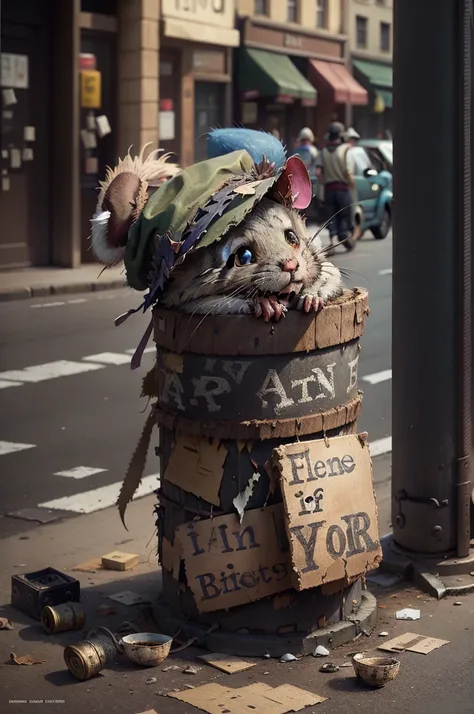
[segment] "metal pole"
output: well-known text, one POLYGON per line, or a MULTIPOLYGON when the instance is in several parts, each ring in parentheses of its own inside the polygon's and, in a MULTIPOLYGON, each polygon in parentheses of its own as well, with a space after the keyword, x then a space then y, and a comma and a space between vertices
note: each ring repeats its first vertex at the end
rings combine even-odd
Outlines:
POLYGON ((470 106, 465 101, 470 81, 466 60, 471 49, 466 30, 472 10, 472 0, 395 0, 394 9, 394 202, 393 303, 393 444, 392 519, 395 544, 415 554, 455 554, 465 557, 469 552, 469 487, 471 411, 470 397, 471 345, 470 325, 471 242, 469 154, 470 106))

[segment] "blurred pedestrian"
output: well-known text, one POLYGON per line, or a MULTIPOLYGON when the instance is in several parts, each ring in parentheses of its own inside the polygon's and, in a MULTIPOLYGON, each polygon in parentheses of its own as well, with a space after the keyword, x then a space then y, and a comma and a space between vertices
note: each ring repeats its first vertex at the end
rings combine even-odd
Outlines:
POLYGON ((304 162, 311 177, 315 175, 316 161, 319 153, 318 150, 314 144, 315 137, 313 131, 308 127, 304 127, 300 132, 297 138, 297 145, 295 151, 304 162))
POLYGON ((357 131, 352 127, 351 127, 345 132, 344 136, 345 142, 351 146, 352 147, 357 146, 358 142, 361 138, 357 131))
POLYGON ((355 242, 352 237, 353 226, 352 197, 351 192, 355 186, 354 176, 355 170, 354 160, 351 155, 351 146, 344 141, 344 126, 339 122, 332 122, 328 129, 326 145, 319 154, 316 164, 316 170, 319 180, 324 186, 324 202, 326 211, 330 218, 329 226, 330 248, 326 254, 330 255, 334 254, 334 237, 343 243, 347 250, 352 250, 355 246, 355 242))

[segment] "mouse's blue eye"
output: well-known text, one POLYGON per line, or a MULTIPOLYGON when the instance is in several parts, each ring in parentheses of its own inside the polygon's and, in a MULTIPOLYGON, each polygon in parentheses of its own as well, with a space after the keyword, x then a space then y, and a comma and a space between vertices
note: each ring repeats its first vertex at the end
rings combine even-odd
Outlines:
POLYGON ((240 267, 244 266, 249 265, 255 261, 252 251, 247 248, 243 246, 237 250, 235 254, 235 259, 234 263, 236 267, 240 267))

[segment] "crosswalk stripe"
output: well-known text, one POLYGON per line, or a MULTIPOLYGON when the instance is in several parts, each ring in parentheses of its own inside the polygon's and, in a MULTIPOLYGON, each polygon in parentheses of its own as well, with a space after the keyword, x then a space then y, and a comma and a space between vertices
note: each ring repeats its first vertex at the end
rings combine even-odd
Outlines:
POLYGON ((18 382, 35 383, 60 377, 68 376, 104 368, 104 365, 92 363, 77 362, 64 360, 28 367, 21 370, 12 370, 0 373, 0 379, 18 382))
POLYGON ((93 475, 107 471, 107 469, 101 468, 79 466, 68 470, 57 472, 53 475, 69 478, 80 479, 93 475))
POLYGON ((371 456, 374 457, 379 456, 392 451, 392 436, 388 436, 383 438, 376 440, 371 443, 369 439, 369 448, 371 456))
POLYGON ((94 355, 87 356, 82 358, 83 361, 97 363, 102 363, 106 365, 119 365, 123 364, 130 363, 130 358, 127 354, 119 353, 105 352, 94 355))
POLYGON ((362 377, 362 380, 368 382, 373 385, 392 379, 392 369, 388 369, 379 372, 367 375, 362 377))
POLYGON ((27 449, 36 448, 36 445, 22 443, 18 443, 5 441, 0 441, 0 456, 15 452, 22 451, 27 449))
POLYGON ((7 387, 20 386, 24 383, 0 379, 0 389, 7 388, 7 387))
MULTIPOLYGON (((87 491, 70 496, 63 497, 39 504, 38 507, 55 510, 59 510, 85 514, 94 512, 115 505, 123 482, 117 482, 110 485, 87 491)), ((151 493, 158 488, 159 482, 159 474, 154 474, 143 478, 141 483, 135 494, 134 499, 142 497, 151 493)))

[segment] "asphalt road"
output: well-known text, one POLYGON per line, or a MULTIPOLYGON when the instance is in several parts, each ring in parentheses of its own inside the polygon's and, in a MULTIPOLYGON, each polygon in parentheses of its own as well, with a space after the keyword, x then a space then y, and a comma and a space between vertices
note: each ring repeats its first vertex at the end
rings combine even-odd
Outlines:
MULTIPOLYGON (((129 359, 147 324, 148 316, 136 315, 119 328, 112 322, 117 315, 138 304, 138 294, 123 289, 108 292, 0 303, 0 469, 2 489, 0 520, 0 536, 27 531, 38 524, 97 510, 114 504, 129 460, 133 452, 147 414, 147 401, 139 398, 142 377, 152 364, 152 353, 145 354, 140 371, 130 372, 129 359)), ((391 337, 391 239, 390 235, 385 241, 364 238, 350 255, 340 248, 334 262, 349 270, 347 285, 368 287, 370 295, 371 313, 363 340, 358 379, 365 396, 359 428, 368 431, 374 455, 390 453, 391 417, 390 341, 391 337)), ((141 494, 151 493, 157 484, 158 461, 151 447, 141 494)))

